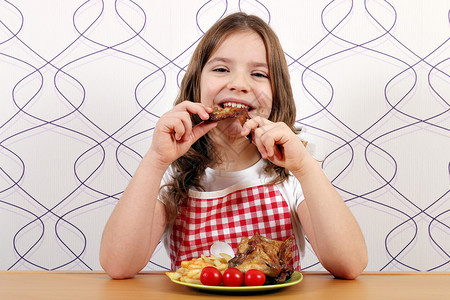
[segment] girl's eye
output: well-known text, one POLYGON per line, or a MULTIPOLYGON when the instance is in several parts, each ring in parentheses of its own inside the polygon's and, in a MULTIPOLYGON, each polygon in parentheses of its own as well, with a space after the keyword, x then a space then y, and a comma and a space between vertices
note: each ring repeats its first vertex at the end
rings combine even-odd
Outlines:
POLYGON ((269 78, 269 76, 264 73, 257 72, 252 74, 252 75, 256 77, 263 78, 269 78))
POLYGON ((213 71, 218 72, 223 72, 221 73, 227 72, 227 69, 220 67, 213 69, 213 71))

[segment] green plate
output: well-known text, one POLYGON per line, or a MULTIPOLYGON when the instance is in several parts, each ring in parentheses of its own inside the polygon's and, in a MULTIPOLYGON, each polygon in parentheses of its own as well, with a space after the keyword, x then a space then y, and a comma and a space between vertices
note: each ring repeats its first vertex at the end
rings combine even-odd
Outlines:
POLYGON ((252 286, 241 286, 237 287, 219 286, 210 286, 199 284, 194 284, 190 283, 182 282, 178 280, 171 280, 175 283, 182 285, 188 286, 193 288, 205 290, 225 292, 237 292, 260 291, 273 290, 291 286, 297 284, 302 281, 303 275, 298 271, 294 271, 290 279, 286 280, 284 283, 272 285, 252 286))

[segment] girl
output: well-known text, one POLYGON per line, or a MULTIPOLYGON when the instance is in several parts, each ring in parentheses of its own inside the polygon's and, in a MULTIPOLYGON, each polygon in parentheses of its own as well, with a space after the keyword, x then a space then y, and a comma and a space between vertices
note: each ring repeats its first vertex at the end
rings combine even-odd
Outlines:
POLYGON ((304 252, 305 234, 321 264, 336 277, 352 279, 357 277, 367 265, 367 253, 365 243, 358 224, 315 160, 306 150, 294 129, 296 111, 290 83, 289 74, 283 51, 275 34, 268 25, 258 17, 235 13, 219 21, 205 34, 194 53, 182 83, 174 108, 162 116, 155 127, 151 146, 145 155, 107 223, 103 234, 100 255, 101 265, 110 276, 117 279, 132 277, 146 266, 161 238, 170 254, 173 269, 177 268, 182 260, 188 260, 207 252, 212 243, 217 240, 229 243, 235 250, 242 236, 250 237, 257 233, 272 239, 283 240, 294 234, 297 241, 293 251, 296 270, 300 270, 300 256, 304 252), (237 106, 247 110, 251 118, 242 126, 237 119, 228 119, 214 123, 206 122, 213 107, 222 107, 237 106), (252 135, 251 144, 246 137, 252 135))

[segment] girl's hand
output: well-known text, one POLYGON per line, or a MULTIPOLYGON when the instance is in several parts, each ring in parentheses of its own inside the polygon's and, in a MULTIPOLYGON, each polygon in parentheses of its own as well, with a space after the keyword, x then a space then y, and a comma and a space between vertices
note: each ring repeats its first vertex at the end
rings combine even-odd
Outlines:
POLYGON ((216 126, 216 122, 205 124, 203 122, 192 128, 191 115, 197 113, 202 120, 207 120, 212 109, 201 104, 188 101, 184 101, 176 106, 168 112, 161 116, 155 127, 153 135, 152 144, 149 151, 149 155, 152 155, 159 161, 162 168, 166 168, 175 160, 187 152, 191 145, 210 130, 216 126))
POLYGON ((300 171, 303 159, 307 153, 305 148, 299 137, 283 122, 277 122, 275 123, 260 117, 255 117, 245 122, 243 131, 241 133, 244 137, 253 131, 253 136, 252 143, 255 144, 262 157, 269 160, 276 165, 287 168, 293 173, 300 171))

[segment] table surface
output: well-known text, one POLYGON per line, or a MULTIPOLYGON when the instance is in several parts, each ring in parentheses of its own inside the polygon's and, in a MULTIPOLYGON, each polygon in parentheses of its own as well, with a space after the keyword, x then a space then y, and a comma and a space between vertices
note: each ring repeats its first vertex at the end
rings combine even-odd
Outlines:
POLYGON ((365 272, 355 280, 343 280, 335 279, 329 274, 321 272, 304 272, 302 281, 296 285, 275 290, 257 293, 223 294, 208 292, 177 284, 170 281, 163 272, 150 272, 142 273, 131 279, 121 280, 112 280, 106 274, 98 272, 51 272, 29 271, 2 271, 0 275, 0 299, 131 299, 204 299, 230 298, 237 299, 247 298, 260 299, 331 299, 335 300, 344 299, 446 299, 450 299, 450 272, 437 273, 433 272, 419 272, 415 273, 395 272, 365 272))

